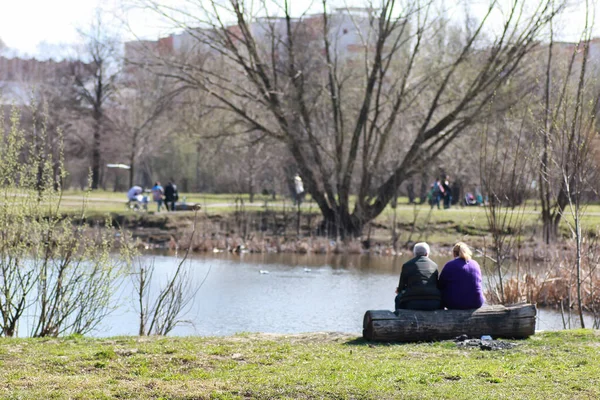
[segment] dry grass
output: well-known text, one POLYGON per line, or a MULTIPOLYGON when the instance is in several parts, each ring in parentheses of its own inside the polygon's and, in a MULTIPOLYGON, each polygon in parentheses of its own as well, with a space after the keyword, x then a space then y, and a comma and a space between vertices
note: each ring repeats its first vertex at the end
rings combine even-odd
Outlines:
MULTIPOLYGON (((563 309, 576 308, 577 304, 577 274, 575 260, 575 250, 572 242, 565 242, 561 247, 555 246, 550 250, 546 248, 541 258, 546 261, 541 265, 532 265, 531 261, 523 268, 513 269, 513 275, 503 281, 505 301, 506 304, 525 302, 536 304, 543 307, 550 307, 563 309)), ((600 314, 600 247, 595 239, 593 241, 584 243, 583 255, 581 262, 581 282, 582 308, 595 314, 600 314)), ((486 292, 487 302, 495 304, 500 302, 500 288, 498 283, 486 292)))
MULTIPOLYGON (((559 308, 575 308, 577 296, 576 289, 576 274, 571 268, 561 267, 551 271, 540 273, 527 273, 519 277, 512 277, 504 282, 504 293, 507 305, 525 301, 539 306, 559 308)), ((582 272, 583 277, 582 286, 582 307, 587 311, 600 310, 600 275, 585 268, 582 272)), ((499 303, 499 286, 495 290, 486 292, 487 302, 494 304, 499 303)))

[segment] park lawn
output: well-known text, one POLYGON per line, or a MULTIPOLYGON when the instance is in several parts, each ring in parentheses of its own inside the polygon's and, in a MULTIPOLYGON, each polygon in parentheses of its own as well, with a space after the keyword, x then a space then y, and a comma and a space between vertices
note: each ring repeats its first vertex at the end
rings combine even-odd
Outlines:
MULTIPOLYGON (((181 202, 185 198, 187 202, 208 203, 206 204, 221 203, 229 203, 233 204, 237 201, 243 200, 245 204, 250 204, 250 194, 228 193, 219 194, 209 193, 195 193, 179 192, 179 199, 181 202)), ((94 191, 71 190, 66 190, 62 193, 64 198, 80 198, 86 195, 98 201, 109 201, 126 202, 126 192, 116 192, 99 189, 94 191)), ((254 195, 254 204, 263 204, 265 200, 272 201, 272 197, 259 194, 254 195)), ((278 195, 276 202, 283 202, 284 198, 278 195)), ((284 199, 291 204, 289 197, 284 199)))
MULTIPOLYGON (((444 245, 451 244, 459 240, 466 241, 480 247, 485 247, 485 243, 490 243, 489 229, 485 207, 465 207, 455 206, 447 210, 432 208, 428 205, 409 205, 406 198, 400 198, 396 211, 388 206, 380 216, 374 221, 377 226, 373 232, 363 232, 376 241, 389 242, 394 219, 398 223, 399 244, 423 240, 444 245)), ((297 209, 289 199, 279 196, 276 201, 272 201, 270 196, 256 195, 254 202, 250 203, 248 194, 224 194, 180 193, 180 200, 202 204, 201 214, 209 216, 214 215, 227 215, 236 211, 257 212, 266 210, 265 205, 272 211, 295 213, 297 209)), ((133 213, 125 208, 125 194, 99 190, 87 194, 87 205, 86 214, 96 216, 109 213, 124 214, 133 213)), ((522 211, 522 220, 521 239, 525 241, 538 237, 541 230, 540 210, 535 201, 529 201, 522 211)), ((585 214, 582 219, 582 229, 597 236, 600 225, 600 205, 592 204, 584 208, 585 214)), ((76 214, 80 213, 84 191, 66 191, 62 197, 61 210, 76 214)), ((301 208, 303 215, 320 213, 315 202, 308 199, 303 203, 301 208)), ((564 237, 571 237, 568 221, 574 220, 568 211, 562 220, 560 230, 564 237)), ((148 207, 149 213, 155 213, 157 204, 150 202, 148 207)))
POLYGON ((492 351, 459 348, 452 342, 409 344, 372 344, 348 335, 319 333, 298 335, 241 334, 229 337, 120 337, 105 339, 74 337, 55 339, 0 339, 0 397, 8 399, 18 398, 95 399, 121 398, 216 399, 278 398, 295 399, 331 398, 380 399, 404 398, 409 399, 514 399, 600 399, 600 332, 588 330, 539 333, 525 341, 516 341, 517 347, 510 350, 492 351))

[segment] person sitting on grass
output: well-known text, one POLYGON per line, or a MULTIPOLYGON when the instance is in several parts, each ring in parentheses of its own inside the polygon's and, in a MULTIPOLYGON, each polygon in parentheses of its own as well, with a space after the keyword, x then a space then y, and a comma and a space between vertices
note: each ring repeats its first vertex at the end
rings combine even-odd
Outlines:
POLYGON ((483 294, 481 269, 478 263, 472 259, 472 253, 468 246, 462 242, 457 242, 453 248, 454 259, 445 264, 440 274, 438 284, 442 297, 442 307, 450 309, 473 309, 481 307, 484 303, 485 299, 483 294))
POLYGON ((441 294, 437 286, 438 276, 438 265, 429 258, 430 250, 429 246, 426 242, 416 243, 413 249, 414 258, 403 264, 398 287, 396 290, 397 295, 395 299, 395 309, 433 310, 441 308, 441 294))

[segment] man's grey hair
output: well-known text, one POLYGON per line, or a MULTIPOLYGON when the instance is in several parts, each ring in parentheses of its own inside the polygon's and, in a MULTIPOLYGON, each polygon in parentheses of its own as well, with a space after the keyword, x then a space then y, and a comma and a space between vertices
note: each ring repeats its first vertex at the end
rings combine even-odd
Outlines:
POLYGON ((413 252, 415 256, 428 256, 430 253, 430 249, 429 245, 425 242, 420 242, 415 244, 413 248, 413 252))

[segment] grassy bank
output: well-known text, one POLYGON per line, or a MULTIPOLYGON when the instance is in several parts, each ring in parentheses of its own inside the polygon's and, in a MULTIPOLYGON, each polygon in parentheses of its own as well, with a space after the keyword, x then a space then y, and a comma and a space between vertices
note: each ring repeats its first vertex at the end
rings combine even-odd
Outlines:
MULTIPOLYGON (((409 205, 407 198, 400 198, 398 206, 395 210, 388 206, 380 216, 363 230, 362 240, 369 238, 380 253, 388 254, 392 243, 392 228, 395 220, 398 248, 410 248, 410 242, 427 241, 442 249, 448 248, 458 241, 465 241, 474 248, 481 249, 488 247, 492 240, 484 207, 466 207, 456 206, 447 210, 433 209, 427 205, 409 205)), ((249 238, 279 237, 295 239, 297 231, 297 210, 288 199, 279 197, 274 202, 270 196, 256 195, 253 203, 249 202, 248 195, 232 194, 222 194, 182 193, 180 198, 190 202, 201 204, 199 235, 239 238, 244 242, 249 238)), ((181 228, 188 228, 194 212, 156 213, 156 204, 150 203, 148 213, 130 211, 125 208, 125 193, 94 191, 88 195, 87 216, 96 221, 101 220, 108 214, 128 228, 144 228, 163 229, 165 237, 159 239, 160 232, 143 231, 143 235, 157 238, 162 244, 172 236, 178 239, 182 234, 181 228)), ((542 245, 541 235, 542 225, 539 206, 532 199, 523 209, 522 227, 520 234, 521 257, 530 258, 542 245)), ((301 206, 300 237, 305 238, 314 236, 321 218, 317 205, 308 199, 301 206)), ((582 229, 592 237, 597 236, 600 225, 600 205, 587 205, 582 223, 582 229)), ((61 210, 80 214, 83 192, 67 191, 62 198, 61 210)), ((572 218, 566 214, 559 229, 565 239, 571 236, 567 223, 572 218)), ((143 242, 153 242, 142 237, 143 242)), ((316 245, 320 249, 324 246, 316 245)))
POLYGON ((516 398, 591 399, 600 397, 600 333, 587 330, 541 333, 525 341, 519 341, 517 348, 500 351, 487 351, 459 348, 452 342, 413 344, 371 344, 357 338, 339 334, 273 335, 240 335, 223 338, 148 338, 126 337, 106 339, 71 338, 59 339, 0 339, 0 397, 5 398, 123 398, 214 399, 271 398, 307 399, 322 398, 390 399, 395 398, 433 399, 516 398))

